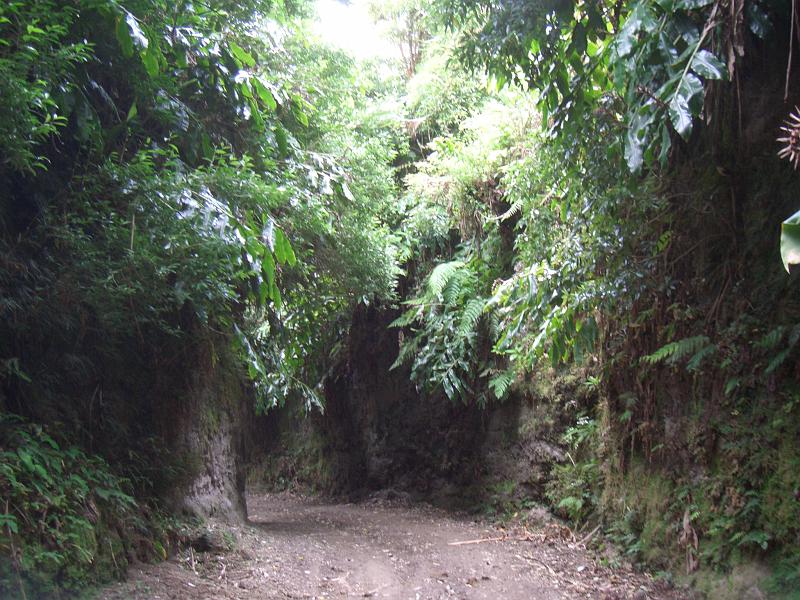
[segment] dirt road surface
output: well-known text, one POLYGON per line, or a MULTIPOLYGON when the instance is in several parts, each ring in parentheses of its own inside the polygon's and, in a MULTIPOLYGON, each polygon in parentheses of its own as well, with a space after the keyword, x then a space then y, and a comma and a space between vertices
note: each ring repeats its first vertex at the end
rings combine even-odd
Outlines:
POLYGON ((104 590, 100 597, 109 600, 138 599, 167 600, 180 599, 219 600, 365 598, 422 600, 433 599, 549 600, 578 598, 619 599, 684 599, 680 590, 671 589, 644 574, 603 567, 564 526, 553 524, 537 529, 500 530, 488 524, 456 516, 425 506, 402 506, 381 500, 356 504, 330 504, 286 494, 274 495, 261 494, 248 497, 250 524, 227 529, 236 541, 232 550, 201 552, 189 549, 161 564, 133 566, 128 581, 104 590))

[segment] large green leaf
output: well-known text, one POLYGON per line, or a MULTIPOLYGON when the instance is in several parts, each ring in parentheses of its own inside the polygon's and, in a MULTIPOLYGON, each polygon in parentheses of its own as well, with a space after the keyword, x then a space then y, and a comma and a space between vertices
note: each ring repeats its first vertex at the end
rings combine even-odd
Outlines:
POLYGON ((781 230, 781 255, 784 267, 789 272, 791 272, 791 267, 800 263, 800 211, 798 211, 782 223, 781 230))
POLYGON ((715 0, 678 0, 675 5, 676 8, 687 10, 693 10, 707 6, 713 3, 715 0))
POLYGON ((631 172, 638 172, 642 166, 644 158, 645 145, 647 141, 647 131, 653 121, 653 113, 650 107, 646 105, 634 114, 628 127, 625 138, 625 147, 624 152, 626 161, 631 172))
POLYGON ((259 78, 254 78, 250 81, 253 88, 267 108, 271 111, 277 110, 277 103, 273 93, 259 78))
POLYGON ((229 45, 230 50, 235 59, 239 62, 241 66, 254 67, 256 62, 253 56, 234 42, 230 42, 229 45))
POLYGON ((285 238, 285 247, 287 259, 287 263, 290 267, 296 265, 297 261, 296 255, 291 244, 287 238, 285 238))
POLYGON ((275 258, 284 266, 289 260, 290 252, 293 260, 295 252, 291 252, 291 246, 289 245, 289 241, 284 233, 279 229, 275 229, 275 258))
POLYGON ((274 259, 270 250, 265 247, 262 258, 262 270, 266 277, 268 285, 272 285, 275 279, 275 272, 276 268, 275 264, 274 259))
POLYGON ((142 30, 136 18, 130 13, 125 10, 125 13, 119 16, 116 24, 115 33, 121 49, 125 57, 130 58, 133 54, 136 47, 141 53, 149 47, 149 40, 142 30))
POLYGON ((159 73, 159 63, 157 54, 152 45, 140 54, 143 64, 148 74, 151 78, 156 77, 159 73))
POLYGON ((116 30, 116 36, 123 54, 125 57, 130 58, 134 52, 134 46, 132 37, 128 25, 123 17, 121 16, 117 19, 116 30))
POLYGON ((685 73, 679 82, 676 90, 668 106, 670 119, 675 129, 680 136, 686 139, 690 136, 692 129, 693 112, 691 106, 695 97, 702 95, 703 89, 702 83, 698 77, 691 73, 685 73))
POLYGON ((745 6, 746 10, 748 25, 753 34, 762 39, 766 39, 772 32, 772 24, 767 14, 762 7, 755 2, 747 2, 745 6))
POLYGON ((282 157, 287 157, 289 149, 287 132, 278 122, 275 126, 275 137, 279 152, 282 157))
POLYGON ((638 42, 638 35, 641 30, 653 30, 658 26, 657 19, 655 14, 647 2, 644 1, 637 4, 631 12, 620 31, 615 40, 615 48, 616 52, 619 57, 624 57, 629 55, 638 42))
POLYGON ((713 54, 706 50, 699 50, 695 55, 692 61, 691 68, 697 74, 707 79, 726 79, 727 75, 727 71, 725 65, 713 54))

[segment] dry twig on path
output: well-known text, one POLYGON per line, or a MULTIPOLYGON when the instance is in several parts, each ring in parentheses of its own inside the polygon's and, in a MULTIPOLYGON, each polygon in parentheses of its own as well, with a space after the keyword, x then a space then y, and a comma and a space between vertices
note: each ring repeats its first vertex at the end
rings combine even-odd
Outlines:
POLYGON ((598 525, 590 532, 583 538, 578 542, 578 545, 584 545, 589 542, 596 533, 600 530, 601 526, 602 525, 598 525))
POLYGON ((453 542, 448 543, 449 546, 456 546, 472 544, 477 544, 487 542, 502 541, 506 539, 506 536, 501 536, 502 537, 485 538, 469 540, 453 542))

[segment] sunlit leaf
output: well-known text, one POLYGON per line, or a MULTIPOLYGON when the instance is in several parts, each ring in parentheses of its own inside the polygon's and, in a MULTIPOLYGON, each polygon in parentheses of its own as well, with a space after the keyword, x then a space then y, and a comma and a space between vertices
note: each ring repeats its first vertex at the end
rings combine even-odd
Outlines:
POLYGON ((274 249, 275 257, 279 263, 284 264, 286 263, 288 258, 286 248, 286 244, 287 240, 282 230, 276 227, 275 232, 275 245, 274 249))
POLYGON ((275 280, 275 271, 276 267, 271 251, 266 248, 262 256, 262 269, 267 279, 268 284, 272 285, 275 280))
POLYGON ((787 272, 791 272, 794 265, 800 264, 800 210, 782 223, 781 228, 781 237, 780 248, 783 265, 787 272))
POLYGON ((679 135, 687 140, 692 131, 693 121, 692 103, 695 98, 702 95, 703 91, 703 86, 699 78, 691 73, 687 73, 680 80, 677 88, 668 107, 671 122, 679 135))
POLYGON ((277 102, 271 90, 258 78, 251 78, 251 84, 255 92, 270 112, 271 111, 275 111, 277 107, 277 102))
POLYGON ((156 77, 159 73, 159 65, 157 56, 155 52, 152 48, 148 48, 147 50, 141 53, 141 59, 146 71, 151 78, 156 77))
POLYGON ((128 58, 132 57, 134 53, 134 45, 127 22, 123 17, 118 17, 115 31, 117 39, 124 56, 128 58))
POLYGON ((249 67, 254 67, 256 64, 254 57, 234 42, 229 42, 229 47, 233 56, 241 65, 249 67))
POLYGON ((700 49, 695 55, 691 64, 691 69, 699 75, 707 79, 712 79, 721 80, 727 78, 727 67, 714 55, 709 51, 700 49))

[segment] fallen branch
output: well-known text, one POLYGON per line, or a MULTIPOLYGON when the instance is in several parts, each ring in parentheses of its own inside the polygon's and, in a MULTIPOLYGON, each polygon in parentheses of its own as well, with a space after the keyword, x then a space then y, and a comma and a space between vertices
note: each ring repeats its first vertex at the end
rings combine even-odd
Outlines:
POLYGON ((584 545, 589 542, 594 535, 600 530, 601 526, 602 525, 598 525, 590 532, 583 538, 578 542, 578 545, 584 545))
POLYGON ((506 535, 501 537, 487 538, 452 542, 447 545, 456 546, 472 544, 477 544, 481 543, 488 542, 502 541, 506 539, 506 535))
POLYGON ((543 567, 547 569, 552 576, 556 576, 557 572, 548 564, 536 558, 532 557, 526 557, 542 566, 543 567))
POLYGON ((363 597, 372 597, 374 596, 383 589, 387 587, 388 587, 389 584, 385 584, 383 585, 378 587, 372 590, 368 591, 363 594, 363 597))

